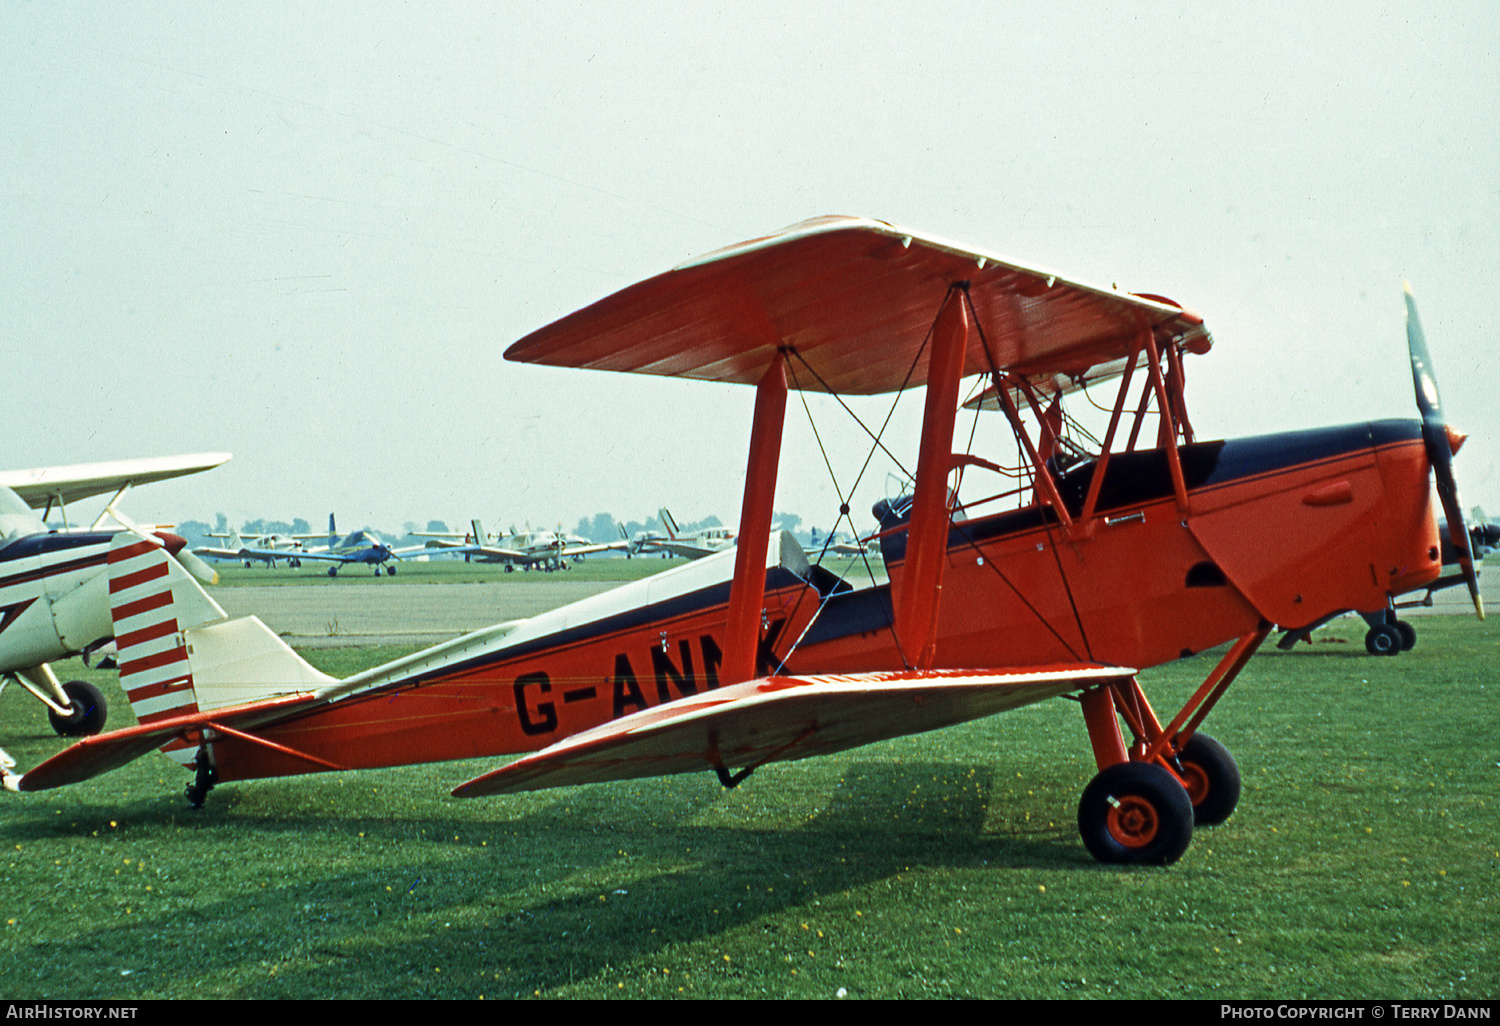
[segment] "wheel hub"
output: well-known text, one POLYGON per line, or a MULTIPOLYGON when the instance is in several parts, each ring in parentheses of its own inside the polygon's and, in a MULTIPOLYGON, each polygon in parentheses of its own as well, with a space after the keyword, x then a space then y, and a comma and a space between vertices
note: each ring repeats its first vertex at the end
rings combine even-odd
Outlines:
POLYGON ((1194 807, 1199 806, 1208 796, 1210 787, 1208 777, 1202 768, 1193 763, 1183 762, 1180 776, 1189 797, 1194 807))
POLYGON ((1107 829, 1117 842, 1128 847, 1141 847, 1150 843, 1156 835, 1158 828, 1158 819, 1155 809, 1150 802, 1136 796, 1129 795, 1111 801, 1111 807, 1107 815, 1107 829))

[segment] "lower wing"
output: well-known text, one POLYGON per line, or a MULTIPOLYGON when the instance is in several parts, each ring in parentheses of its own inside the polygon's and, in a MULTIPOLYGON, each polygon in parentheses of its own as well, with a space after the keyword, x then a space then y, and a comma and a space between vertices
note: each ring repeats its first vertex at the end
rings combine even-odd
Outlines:
POLYGON ((762 678, 673 701, 585 731, 458 786, 453 795, 471 797, 714 769, 724 780, 732 768, 742 772, 772 761, 786 761, 831 753, 890 738, 918 733, 982 717, 1135 675, 1131 668, 1073 664, 1022 670, 940 670, 762 678))

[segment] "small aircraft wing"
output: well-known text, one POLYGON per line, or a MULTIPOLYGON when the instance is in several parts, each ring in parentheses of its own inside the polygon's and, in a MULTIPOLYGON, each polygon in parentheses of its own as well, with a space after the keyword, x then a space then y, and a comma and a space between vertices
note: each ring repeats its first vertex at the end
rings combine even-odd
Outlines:
POLYGON ((874 394, 926 383, 928 355, 923 344, 949 286, 965 282, 984 332, 974 332, 964 364, 973 373, 998 369, 1023 374, 1081 375, 1096 365, 1125 358, 1145 325, 1180 347, 1206 352, 1212 341, 1199 316, 1161 298, 1086 285, 1047 271, 880 221, 827 216, 800 223, 775 234, 719 250, 631 286, 526 336, 506 350, 506 359, 523 362, 757 384, 782 348, 790 347, 798 358, 787 365, 790 388, 848 394, 874 394))
POLYGON ((202 557, 225 559, 242 559, 249 555, 254 555, 252 551, 246 548, 234 549, 209 546, 200 546, 191 550, 193 554, 202 557))
POLYGON ((630 545, 629 541, 620 541, 607 543, 594 543, 569 546, 563 549, 560 555, 565 558, 569 558, 607 551, 626 551, 630 545))
POLYGON ((158 481, 211 469, 228 461, 232 457, 227 453, 201 453, 189 455, 127 460, 0 472, 0 485, 12 489, 32 508, 42 508, 51 504, 68 504, 85 498, 117 491, 124 487, 158 481))
POLYGON ((453 795, 470 797, 713 769, 721 772, 828 754, 880 740, 922 732, 987 716, 1135 674, 1131 669, 1090 664, 1075 664, 1024 670, 940 670, 762 678, 687 697, 627 716, 574 736, 458 786, 453 795))
MULTIPOLYGON (((475 555, 494 560, 509 560, 520 562, 542 558, 538 553, 529 553, 497 546, 476 544, 457 544, 429 541, 426 545, 413 551, 435 551, 447 554, 458 554, 475 555)), ((550 558, 553 552, 549 551, 546 555, 550 558)))
POLYGON ((640 551, 649 552, 666 552, 676 556, 691 559, 699 559, 726 550, 722 548, 713 548, 683 540, 665 539, 657 539, 642 543, 640 551))

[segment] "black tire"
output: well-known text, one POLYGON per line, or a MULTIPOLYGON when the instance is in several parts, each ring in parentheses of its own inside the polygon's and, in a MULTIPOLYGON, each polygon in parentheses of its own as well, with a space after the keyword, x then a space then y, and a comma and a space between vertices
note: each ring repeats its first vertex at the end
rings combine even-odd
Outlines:
POLYGON ((1195 826, 1216 826, 1227 820, 1234 812, 1241 794, 1241 778, 1237 764, 1226 748, 1210 736, 1196 732, 1179 753, 1188 795, 1193 807, 1195 826))
POLYGON ((1417 639, 1415 627, 1408 621, 1397 620, 1394 625, 1401 637, 1401 652, 1411 651, 1415 646, 1417 639))
POLYGON ((1172 774, 1156 764, 1127 762, 1111 766, 1097 774, 1083 792, 1078 809, 1079 830, 1086 848, 1099 861, 1110 864, 1171 864, 1181 857, 1191 842, 1194 818, 1193 807, 1186 791, 1172 774))
POLYGON ((1385 656, 1393 656, 1399 654, 1402 649, 1402 639, 1400 631, 1392 624, 1383 624, 1372 628, 1367 633, 1365 640, 1366 648, 1370 655, 1385 656))
POLYGON ((54 730, 60 737, 83 737, 98 734, 103 728, 107 719, 107 703, 101 691, 93 684, 83 681, 70 681, 63 684, 63 690, 70 700, 72 708, 71 716, 63 717, 49 709, 49 719, 54 730))

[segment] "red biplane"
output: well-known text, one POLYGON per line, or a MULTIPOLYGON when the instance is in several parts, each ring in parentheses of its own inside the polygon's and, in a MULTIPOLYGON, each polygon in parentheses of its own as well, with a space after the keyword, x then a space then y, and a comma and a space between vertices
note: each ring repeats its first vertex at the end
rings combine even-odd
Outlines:
POLYGON ((1099 771, 1082 795, 1077 818, 1086 847, 1104 862, 1172 862, 1187 848, 1194 825, 1222 822, 1238 802, 1239 774, 1232 757, 1198 727, 1273 627, 1314 624, 1337 610, 1372 610, 1439 575, 1439 541, 1428 489, 1433 468, 1457 546, 1469 543, 1452 483, 1451 446, 1413 308, 1408 324, 1421 417, 1223 441, 1197 440, 1185 404, 1185 362, 1212 345, 1201 318, 1164 298, 1096 288, 878 221, 826 217, 711 254, 610 296, 522 339, 506 352, 508 360, 753 384, 756 397, 737 547, 531 619, 496 626, 339 682, 319 675, 252 617, 230 621, 150 538, 120 538, 109 558, 121 678, 141 725, 83 740, 6 784, 27 792, 82 780, 159 747, 196 772, 188 797, 198 805, 214 782, 513 753, 523 756, 454 789, 460 797, 711 769, 730 787, 763 764, 827 753, 1061 697, 1080 705, 1099 771), (888 583, 857 588, 809 560, 792 537, 771 528, 788 389, 860 395, 927 386, 912 494, 876 507, 888 583), (981 374, 1016 435, 1022 478, 987 500, 956 505, 953 477, 1005 469, 953 446, 961 380, 981 374), (1229 648, 1181 710, 1164 719, 1146 701, 1136 671, 1228 643, 1229 648), (1085 448, 1064 429, 1063 399, 1089 385, 1114 391, 1103 440, 1085 448))

